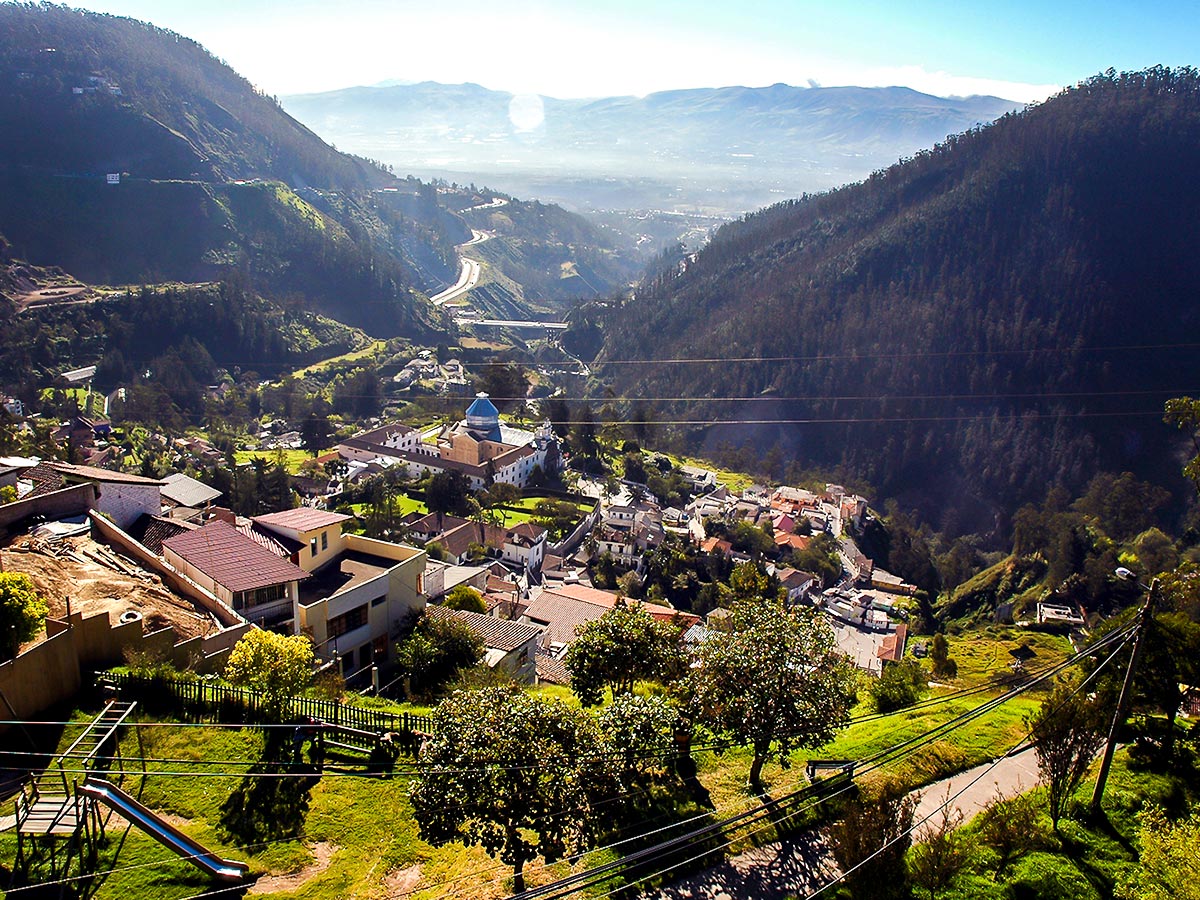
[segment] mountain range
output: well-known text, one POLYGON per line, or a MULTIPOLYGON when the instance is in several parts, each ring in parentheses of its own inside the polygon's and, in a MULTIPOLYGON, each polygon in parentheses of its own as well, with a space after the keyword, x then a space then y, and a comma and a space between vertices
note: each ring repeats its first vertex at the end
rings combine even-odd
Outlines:
POLYGON ((883 496, 900 497, 952 531, 988 529, 1023 502, 1041 500, 1055 483, 1077 490, 1099 469, 1130 470, 1181 489, 1175 432, 1161 423, 1163 399, 1197 390, 1191 377, 1200 336, 1200 257, 1195 253, 1200 229, 1200 74, 1157 68, 1143 72, 1099 75, 1041 104, 945 141, 856 185, 764 209, 723 227, 700 253, 665 261, 628 302, 576 316, 582 339, 604 338, 594 369, 623 398, 681 398, 658 408, 660 421, 713 422, 686 430, 692 445, 779 477, 808 468, 863 477, 883 496))
POLYGON ((1020 104, 994 97, 940 98, 903 88, 769 86, 679 90, 634 97, 571 99, 518 96, 473 85, 420 84, 362 87, 282 98, 283 105, 296 117, 340 145, 385 161, 400 171, 462 179, 464 173, 500 189, 590 209, 623 207, 699 211, 732 216, 776 200, 853 181, 938 141, 1017 108, 1020 104))
MULTIPOLYGON (((295 302, 377 335, 429 336, 448 327, 444 317, 424 299, 458 277, 456 246, 472 237, 461 211, 494 198, 471 190, 447 191, 414 179, 398 179, 379 163, 339 152, 193 40, 143 22, 51 5, 0 4, 0 232, 11 242, 11 255, 38 265, 59 265, 80 279, 97 284, 142 284, 166 281, 199 282, 235 278, 246 288, 277 300, 295 302)), ((626 283, 634 269, 595 228, 572 214, 525 215, 521 201, 511 201, 510 215, 494 223, 501 243, 509 242, 513 264, 500 255, 495 268, 532 278, 530 257, 542 260, 553 275, 536 296, 576 291, 588 297, 626 283), (557 278, 564 266, 585 268, 588 280, 557 278), (544 218, 571 241, 557 239, 539 224, 544 218)))

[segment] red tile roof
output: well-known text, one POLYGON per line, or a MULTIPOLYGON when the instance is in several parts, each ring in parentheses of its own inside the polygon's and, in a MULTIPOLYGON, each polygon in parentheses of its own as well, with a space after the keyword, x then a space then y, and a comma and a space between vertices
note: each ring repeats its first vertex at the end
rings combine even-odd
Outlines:
POLYGON ((286 560, 280 558, 244 535, 228 523, 217 521, 198 529, 164 540, 163 546, 172 551, 218 584, 235 593, 276 584, 298 581, 309 577, 308 573, 286 560))
POLYGON ((349 520, 351 516, 344 514, 302 506, 289 510, 254 517, 253 521, 257 524, 270 528, 277 527, 303 532, 312 531, 349 520))

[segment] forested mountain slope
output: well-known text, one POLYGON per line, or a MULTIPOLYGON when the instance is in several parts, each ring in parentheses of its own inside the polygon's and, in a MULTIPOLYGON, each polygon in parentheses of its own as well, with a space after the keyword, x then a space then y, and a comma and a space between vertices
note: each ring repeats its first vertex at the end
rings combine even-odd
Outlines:
POLYGON ((1160 418, 1164 397, 1189 391, 1200 334, 1200 257, 1195 253, 1200 225, 1200 78, 1194 70, 1156 70, 1102 75, 1035 107, 957 137, 849 187, 772 207, 724 227, 707 248, 680 266, 665 266, 641 286, 636 299, 606 315, 600 374, 611 377, 623 397, 765 397, 771 401, 660 403, 658 418, 785 420, 785 424, 714 426, 692 436, 710 448, 748 446, 772 468, 844 465, 881 491, 953 517, 969 509, 973 527, 1060 482, 1077 487, 1099 466, 1163 477, 1177 471, 1160 418), (707 363, 621 361, 709 359, 707 363))
POLYGON ((195 42, 143 22, 47 5, 0 4, 0 229, 13 244, 15 254, 38 265, 61 265, 87 281, 108 284, 211 280, 237 277, 259 293, 300 303, 381 334, 429 333, 440 319, 413 289, 421 284, 420 267, 451 278, 455 267, 453 245, 470 232, 431 202, 400 212, 399 193, 421 199, 421 184, 399 182, 377 165, 337 152, 195 42), (400 185, 396 194, 379 194, 376 187, 400 185))

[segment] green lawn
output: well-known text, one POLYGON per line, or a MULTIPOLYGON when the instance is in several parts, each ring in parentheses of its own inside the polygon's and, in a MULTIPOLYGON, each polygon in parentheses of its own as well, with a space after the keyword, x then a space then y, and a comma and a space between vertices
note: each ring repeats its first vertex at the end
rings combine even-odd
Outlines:
MULTIPOLYGON (((429 511, 423 502, 403 494, 399 494, 393 500, 396 511, 396 515, 402 517, 414 511, 425 515, 429 511)), ((367 515, 370 504, 366 503, 358 503, 350 505, 354 513, 361 518, 367 515)))
POLYGON ((244 465, 255 459, 263 459, 268 465, 274 464, 281 454, 287 471, 294 475, 299 473, 301 465, 306 461, 314 458, 311 452, 300 449, 289 449, 285 450, 239 450, 234 452, 235 464, 244 465))
POLYGON ((341 363, 358 361, 382 352, 386 347, 386 342, 380 340, 371 342, 363 348, 326 359, 297 370, 292 373, 294 378, 301 379, 312 373, 341 363))
MULTIPOLYGON (((75 387, 62 388, 63 395, 74 399, 79 408, 81 415, 92 417, 102 416, 104 408, 104 395, 96 391, 89 391, 85 388, 75 387)), ((41 389, 41 400, 46 401, 51 400, 56 389, 52 388, 41 389)))

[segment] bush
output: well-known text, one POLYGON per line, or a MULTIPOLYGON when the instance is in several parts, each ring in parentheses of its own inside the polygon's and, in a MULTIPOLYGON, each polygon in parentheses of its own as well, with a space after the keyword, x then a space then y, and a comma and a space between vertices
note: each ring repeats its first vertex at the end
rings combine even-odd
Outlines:
POLYGON ((900 662, 885 665, 880 677, 869 688, 878 712, 888 712, 910 706, 918 700, 927 687, 927 681, 921 665, 914 659, 906 659, 900 662))

